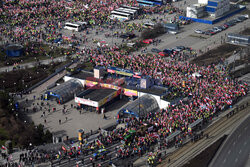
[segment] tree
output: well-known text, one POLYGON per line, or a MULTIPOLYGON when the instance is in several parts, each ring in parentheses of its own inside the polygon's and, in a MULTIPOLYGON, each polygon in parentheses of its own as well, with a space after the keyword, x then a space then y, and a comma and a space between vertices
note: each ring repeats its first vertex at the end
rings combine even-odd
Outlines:
POLYGON ((152 28, 154 29, 147 29, 143 30, 143 32, 141 34, 142 39, 146 39, 155 38, 166 32, 164 27, 162 26, 163 25, 159 23, 157 24, 152 28))

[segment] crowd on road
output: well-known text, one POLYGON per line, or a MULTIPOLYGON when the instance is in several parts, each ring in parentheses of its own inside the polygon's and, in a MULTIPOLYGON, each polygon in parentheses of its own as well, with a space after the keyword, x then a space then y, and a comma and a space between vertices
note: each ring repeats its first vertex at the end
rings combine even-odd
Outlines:
MULTIPOLYGON (((90 28, 100 28, 109 27, 114 23, 109 19, 110 11, 111 11, 125 4, 126 5, 137 6, 136 2, 132 0, 119 0, 115 1, 111 0, 102 0, 104 1, 96 0, 90 0, 82 2, 76 1, 54 0, 51 1, 47 0, 31 1, 25 0, 15 1, 3 0, 3 6, 0 10, 3 14, 1 17, 1 22, 6 25, 0 27, 1 36, 9 42, 24 43, 31 40, 35 40, 39 42, 52 42, 60 37, 63 37, 62 33, 59 31, 63 28, 65 21, 73 22, 80 21, 84 21, 88 23, 90 28)), ((153 14, 157 13, 161 14, 178 12, 179 13, 183 12, 169 4, 165 6, 160 6, 148 8, 143 8, 142 15, 140 15, 138 19, 148 18, 149 16, 145 14, 153 14)), ((125 23, 120 26, 120 27, 130 31, 135 30, 140 30, 141 25, 137 24, 132 25, 125 23)), ((69 37, 64 36, 65 41, 72 37, 69 37)), ((115 25, 119 23, 115 21, 115 25)), ((84 31, 87 33, 88 30, 84 31)))

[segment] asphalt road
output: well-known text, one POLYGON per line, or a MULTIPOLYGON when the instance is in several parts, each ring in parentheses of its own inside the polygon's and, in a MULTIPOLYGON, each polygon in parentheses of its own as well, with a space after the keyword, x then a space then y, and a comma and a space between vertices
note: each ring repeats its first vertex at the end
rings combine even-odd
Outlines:
POLYGON ((210 167, 242 167, 246 166, 247 167, 247 162, 250 155, 250 128, 250 115, 248 115, 248 116, 235 130, 229 137, 222 146, 222 147, 216 155, 213 160, 209 166, 210 167))

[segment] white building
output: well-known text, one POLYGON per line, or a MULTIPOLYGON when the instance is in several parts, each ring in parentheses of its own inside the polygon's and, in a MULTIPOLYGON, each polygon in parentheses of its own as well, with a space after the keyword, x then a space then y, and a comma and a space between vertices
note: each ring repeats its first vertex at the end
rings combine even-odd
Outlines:
POLYGON ((230 0, 198 0, 198 4, 193 4, 192 6, 188 7, 187 6, 187 11, 186 16, 188 17, 195 18, 199 18, 204 16, 208 13, 210 16, 215 18, 221 16, 230 10, 230 0))
POLYGON ((204 16, 205 12, 205 5, 203 4, 193 4, 192 6, 188 7, 187 8, 187 12, 186 16, 188 17, 195 18, 200 18, 204 16))

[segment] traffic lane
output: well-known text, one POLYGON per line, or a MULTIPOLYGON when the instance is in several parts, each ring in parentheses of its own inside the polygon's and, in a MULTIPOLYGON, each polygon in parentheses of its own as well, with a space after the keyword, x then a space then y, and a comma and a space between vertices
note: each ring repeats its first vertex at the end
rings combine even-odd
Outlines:
POLYGON ((246 163, 248 156, 248 155, 250 152, 250 144, 249 142, 250 134, 248 130, 249 130, 250 122, 250 117, 248 117, 232 134, 228 140, 227 140, 220 153, 220 154, 211 166, 216 167, 222 167, 226 166, 231 167, 235 167, 242 166, 242 164, 246 163))

